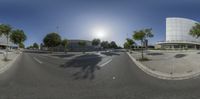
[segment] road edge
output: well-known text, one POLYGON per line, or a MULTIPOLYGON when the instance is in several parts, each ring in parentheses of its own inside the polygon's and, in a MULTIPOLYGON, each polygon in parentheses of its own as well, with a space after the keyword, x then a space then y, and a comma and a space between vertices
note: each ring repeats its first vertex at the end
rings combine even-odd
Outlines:
POLYGON ((15 58, 10 61, 12 62, 7 63, 5 66, 0 69, 0 74, 1 74, 8 70, 12 65, 18 58, 22 53, 19 53, 15 58))

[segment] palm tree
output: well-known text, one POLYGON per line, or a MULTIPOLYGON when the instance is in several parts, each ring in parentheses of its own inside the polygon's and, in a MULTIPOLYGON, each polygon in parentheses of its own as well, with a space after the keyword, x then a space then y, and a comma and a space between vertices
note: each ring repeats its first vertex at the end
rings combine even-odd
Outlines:
POLYGON ((6 60, 8 60, 8 46, 10 45, 8 45, 10 34, 12 33, 11 30, 12 32, 12 27, 10 25, 6 24, 1 24, 0 27, 0 36, 5 35, 7 40, 6 49, 6 54, 4 58, 6 60))

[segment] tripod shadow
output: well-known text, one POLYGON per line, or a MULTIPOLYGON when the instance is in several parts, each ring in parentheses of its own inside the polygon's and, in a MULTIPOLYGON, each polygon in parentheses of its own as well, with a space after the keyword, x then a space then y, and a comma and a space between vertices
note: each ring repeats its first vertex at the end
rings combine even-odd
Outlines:
POLYGON ((91 80, 95 78, 95 71, 100 69, 100 67, 96 65, 103 59, 99 56, 97 55, 93 55, 94 54, 90 55, 83 55, 75 58, 67 62, 63 65, 60 65, 61 69, 62 68, 80 69, 72 74, 72 75, 74 78, 75 79, 91 79, 91 80))

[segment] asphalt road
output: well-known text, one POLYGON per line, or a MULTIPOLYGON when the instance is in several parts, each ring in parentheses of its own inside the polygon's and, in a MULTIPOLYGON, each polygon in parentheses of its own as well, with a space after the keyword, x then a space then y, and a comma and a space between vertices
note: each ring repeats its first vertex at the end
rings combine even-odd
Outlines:
POLYGON ((72 60, 57 59, 49 57, 41 56, 40 54, 30 53, 23 53, 17 60, 9 70, 4 73, 0 75, 0 99, 200 99, 200 79, 198 78, 186 80, 176 81, 170 81, 158 79, 150 76, 146 74, 137 67, 128 56, 125 52, 118 52, 114 54, 109 54, 109 56, 112 56, 112 61, 103 67, 96 66, 97 63, 102 60, 100 56, 92 55, 82 56, 72 60))

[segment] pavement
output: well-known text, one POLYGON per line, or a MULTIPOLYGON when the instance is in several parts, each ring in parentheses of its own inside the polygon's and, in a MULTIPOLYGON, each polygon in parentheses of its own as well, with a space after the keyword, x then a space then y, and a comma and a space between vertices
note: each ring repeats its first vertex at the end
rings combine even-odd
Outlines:
MULTIPOLYGON (((81 56, 70 60, 58 58, 46 57, 40 54, 34 53, 22 53, 10 68, 10 69, 0 75, 0 99, 199 99, 200 95, 200 81, 199 77, 185 80, 178 81, 164 80, 153 77, 147 74, 140 69, 130 58, 125 52, 117 52, 112 54, 112 61, 102 67, 96 65, 101 61, 102 57, 95 55, 91 55, 81 56)), ((107 55, 111 55, 108 52, 107 55)))
MULTIPOLYGON (((177 80, 187 79, 198 76, 200 75, 200 66, 198 62, 200 58, 200 52, 198 51, 191 50, 187 51, 163 51, 157 50, 159 51, 153 50, 155 51, 148 51, 144 53, 144 56, 151 60, 147 61, 139 61, 142 63, 137 65, 141 67, 141 68, 144 67, 143 70, 145 69, 145 73, 146 72, 151 75, 162 79, 177 80)), ((133 53, 129 55, 134 58, 136 60, 142 57, 140 52, 133 52, 133 53)), ((137 61, 134 62, 140 62, 138 61, 137 61)))
MULTIPOLYGON (((17 58, 20 54, 18 52, 18 54, 14 51, 12 52, 8 52, 8 60, 10 61, 4 61, 4 58, 5 54, 1 53, 0 56, 0 73, 2 73, 6 71, 8 69, 9 69, 10 66, 12 66, 12 64, 17 58)), ((3 52, 2 50, 1 52, 3 52)))
POLYGON ((99 64, 95 64, 101 67, 105 66, 107 64, 112 61, 112 56, 116 54, 112 53, 103 51, 96 52, 96 51, 94 52, 84 52, 86 53, 78 52, 69 52, 66 54, 62 52, 49 54, 40 54, 46 57, 60 59, 70 60, 75 59, 82 56, 88 57, 94 55, 92 56, 97 56, 101 58, 101 60, 97 63, 99 64))

